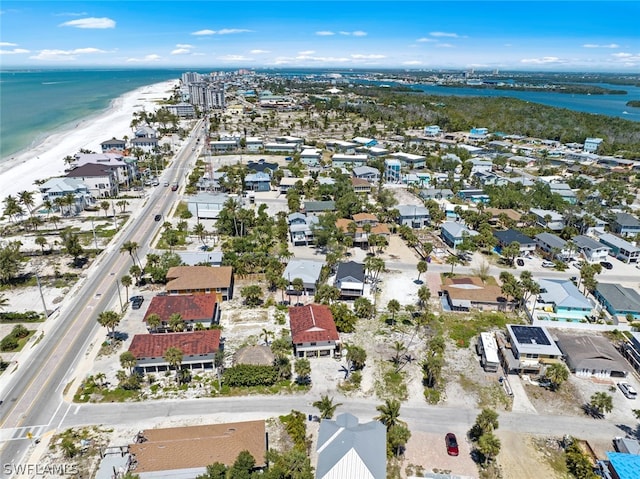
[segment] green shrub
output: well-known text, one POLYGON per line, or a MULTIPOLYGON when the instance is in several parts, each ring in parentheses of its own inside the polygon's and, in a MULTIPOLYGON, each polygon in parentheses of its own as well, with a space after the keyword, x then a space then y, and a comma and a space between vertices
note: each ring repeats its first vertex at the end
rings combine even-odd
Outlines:
POLYGON ((272 366, 240 364, 227 369, 223 374, 223 380, 224 384, 230 387, 240 387, 269 386, 275 384, 278 379, 278 372, 276 368, 272 366))
POLYGON ((12 351, 18 348, 19 344, 17 339, 14 337, 10 335, 8 335, 0 341, 0 350, 3 351, 12 351))
POLYGON ((425 388, 424 391, 424 396, 427 403, 432 404, 436 404, 440 401, 441 397, 441 394, 439 390, 430 388, 425 388))

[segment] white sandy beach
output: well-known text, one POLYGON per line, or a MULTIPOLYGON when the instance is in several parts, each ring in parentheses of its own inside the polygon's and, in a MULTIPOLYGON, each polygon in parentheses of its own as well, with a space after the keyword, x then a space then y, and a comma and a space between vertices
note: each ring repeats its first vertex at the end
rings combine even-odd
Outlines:
POLYGON ((67 155, 75 155, 81 148, 101 153, 100 143, 114 137, 121 139, 126 135, 133 137, 130 125, 134 112, 145 110, 151 112, 159 108, 157 101, 169 97, 178 80, 171 80, 146 86, 127 93, 113 101, 109 108, 98 116, 81 121, 72 129, 51 135, 34 147, 17 154, 10 160, 0 163, 0 202, 8 195, 14 195, 23 190, 37 190, 34 181, 62 175, 66 166, 63 160, 67 155))

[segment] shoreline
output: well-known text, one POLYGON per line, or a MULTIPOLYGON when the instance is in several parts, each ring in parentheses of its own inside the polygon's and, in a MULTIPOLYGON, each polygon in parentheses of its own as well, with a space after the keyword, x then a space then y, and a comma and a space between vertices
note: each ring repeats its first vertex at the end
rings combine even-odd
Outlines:
POLYGON ((81 148, 101 153, 100 143, 114 137, 121 138, 125 135, 132 137, 130 125, 134 112, 144 109, 148 111, 158 108, 157 101, 167 97, 178 80, 173 79, 137 88, 111 100, 109 105, 106 109, 74 122, 62 126, 58 129, 47 133, 45 137, 32 146, 13 155, 7 160, 0 163, 0 201, 9 195, 15 195, 22 190, 38 191, 34 181, 62 175, 66 166, 63 160, 65 156, 77 154, 81 148))

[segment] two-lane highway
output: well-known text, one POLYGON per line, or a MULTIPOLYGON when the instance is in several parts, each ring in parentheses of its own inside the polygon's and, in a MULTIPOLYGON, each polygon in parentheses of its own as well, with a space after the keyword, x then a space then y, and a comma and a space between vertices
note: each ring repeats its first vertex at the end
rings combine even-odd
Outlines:
MULTIPOLYGON (((155 222, 153 216, 158 212, 167 214, 178 197, 171 189, 160 186, 153 191, 140 211, 136 211, 125 226, 90 269, 86 278, 75 294, 68 297, 55 319, 47 320, 57 322, 38 345, 28 364, 20 364, 16 372, 4 374, 12 374, 4 393, 4 404, 0 407, 1 431, 2 440, 9 437, 14 439, 4 442, 0 455, 0 464, 20 461, 29 445, 26 435, 30 431, 43 432, 58 426, 70 407, 62 398, 63 389, 73 378, 70 374, 82 358, 100 328, 96 316, 101 312, 115 307, 118 303, 117 281, 122 275, 127 274, 131 263, 129 256, 120 253, 120 248, 125 241, 138 242, 140 257, 145 254, 161 223, 155 222)), ((194 130, 195 134, 185 143, 172 164, 164 174, 164 178, 171 182, 184 180, 184 169, 193 156, 193 149, 203 127, 201 120, 194 130)))

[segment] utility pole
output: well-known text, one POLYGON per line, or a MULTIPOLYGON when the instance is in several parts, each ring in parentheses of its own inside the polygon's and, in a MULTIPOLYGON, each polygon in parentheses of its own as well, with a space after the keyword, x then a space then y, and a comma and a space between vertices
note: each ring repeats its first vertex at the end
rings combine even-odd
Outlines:
POLYGON ((37 273, 34 274, 36 278, 40 296, 46 319, 49 316, 45 300, 43 295, 41 283, 39 277, 37 273))
POLYGON ((117 224, 116 213, 115 204, 112 200, 113 222, 114 220, 114 230, 117 230, 117 224))
POLYGON ((93 218, 91 216, 91 223, 93 235, 95 249, 97 254, 98 248, 96 234, 94 226, 93 218))
POLYGON ((121 294, 119 281, 117 278, 115 281, 117 288, 118 295, 121 311, 122 313, 124 310, 121 294))

